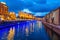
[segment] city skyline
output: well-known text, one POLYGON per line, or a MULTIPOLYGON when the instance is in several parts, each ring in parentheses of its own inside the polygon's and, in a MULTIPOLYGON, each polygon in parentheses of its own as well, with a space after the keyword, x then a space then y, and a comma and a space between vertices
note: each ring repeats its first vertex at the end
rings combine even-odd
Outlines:
POLYGON ((17 15, 19 11, 21 11, 34 14, 36 16, 44 16, 50 12, 51 11, 57 9, 60 5, 60 0, 0 0, 0 2, 5 2, 8 7, 10 13, 11 12, 15 12, 16 14, 17 15))

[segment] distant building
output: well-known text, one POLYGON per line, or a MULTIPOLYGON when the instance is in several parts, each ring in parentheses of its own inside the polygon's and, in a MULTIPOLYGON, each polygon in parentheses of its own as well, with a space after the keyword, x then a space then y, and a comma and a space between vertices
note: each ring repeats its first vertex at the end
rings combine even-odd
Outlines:
POLYGON ((35 16, 36 18, 36 20, 42 20, 44 16, 35 16))
POLYGON ((46 20, 49 24, 50 20, 50 14, 47 14, 46 16, 46 20))
POLYGON ((16 20, 16 16, 15 12, 10 12, 9 15, 8 19, 9 17, 9 20, 16 20))
POLYGON ((53 23, 52 16, 53 18, 53 13, 51 12, 50 11, 49 16, 50 14, 49 23, 53 23))
POLYGON ((36 17, 32 15, 32 14, 24 12, 19 12, 19 15, 17 15, 21 18, 19 19, 34 19, 36 17))

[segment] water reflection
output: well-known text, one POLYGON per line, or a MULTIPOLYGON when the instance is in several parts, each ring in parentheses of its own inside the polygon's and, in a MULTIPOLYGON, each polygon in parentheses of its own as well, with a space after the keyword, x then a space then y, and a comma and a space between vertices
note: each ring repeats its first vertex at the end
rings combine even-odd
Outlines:
POLYGON ((37 25, 38 29, 42 29, 42 22, 37 21, 37 25))
POLYGON ((26 36, 29 36, 29 32, 28 28, 25 29, 26 32, 26 36))
POLYGON ((15 31, 15 27, 13 27, 13 30, 11 27, 9 33, 7 38, 9 39, 7 40, 13 40, 14 38, 15 31))
POLYGON ((18 22, 13 25, 10 25, 13 27, 9 27, 2 30, 0 30, 0 40, 49 40, 49 37, 46 32, 42 23, 43 22, 37 21, 20 21, 22 22, 18 22))
POLYGON ((30 32, 34 32, 34 23, 30 23, 30 32))

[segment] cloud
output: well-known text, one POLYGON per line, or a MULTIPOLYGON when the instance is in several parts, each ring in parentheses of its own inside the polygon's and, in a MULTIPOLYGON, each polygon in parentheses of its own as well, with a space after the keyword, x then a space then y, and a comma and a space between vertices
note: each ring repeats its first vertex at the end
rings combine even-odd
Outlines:
POLYGON ((17 13, 18 11, 21 11, 21 10, 28 10, 26 12, 34 12, 32 14, 36 14, 37 15, 39 12, 42 16, 45 15, 46 13, 43 12, 50 12, 51 10, 53 10, 57 8, 60 6, 60 0, 0 0, 0 3, 1 1, 6 2, 6 4, 8 6, 9 11, 13 11, 17 13), (37 13, 37 14, 36 14, 37 13))
POLYGON ((50 12, 39 12, 34 15, 35 16, 44 16, 50 12))
POLYGON ((46 1, 48 0, 32 0, 39 4, 46 4, 46 1))
POLYGON ((1 2, 1 3, 6 4, 5 2, 1 2))
POLYGON ((23 9, 22 11, 24 12, 31 13, 33 13, 27 9, 23 9))

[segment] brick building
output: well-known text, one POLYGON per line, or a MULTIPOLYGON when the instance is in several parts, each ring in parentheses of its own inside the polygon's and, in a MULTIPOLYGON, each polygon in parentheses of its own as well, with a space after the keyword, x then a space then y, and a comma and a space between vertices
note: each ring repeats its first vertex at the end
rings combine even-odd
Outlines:
POLYGON ((58 8, 57 9, 52 11, 43 18, 43 20, 44 20, 49 23, 55 24, 56 25, 60 25, 60 7, 58 8))
POLYGON ((53 11, 53 17, 54 19, 53 23, 57 25, 60 25, 60 8, 57 9, 53 11))

